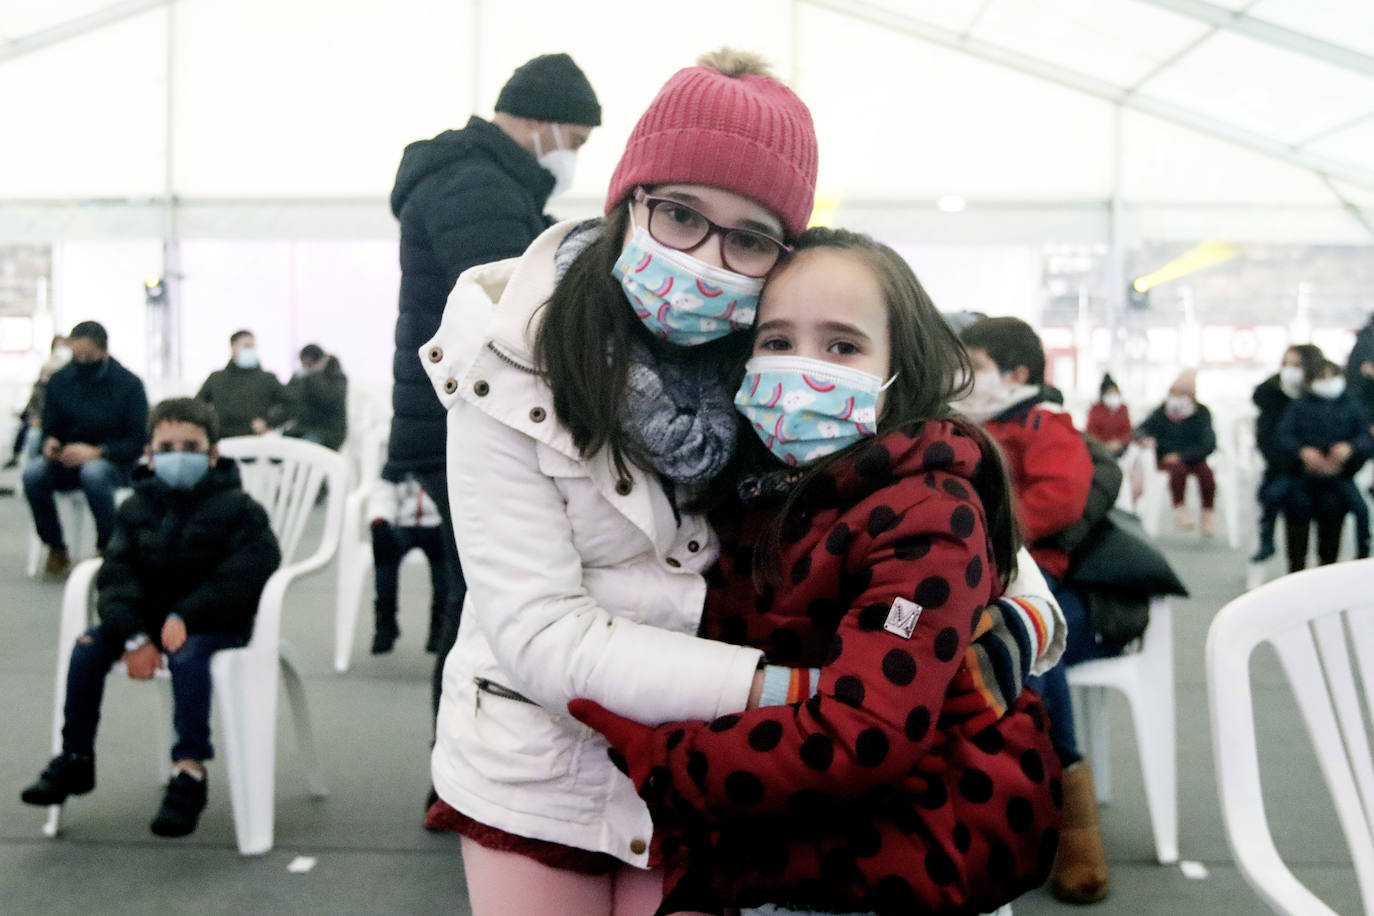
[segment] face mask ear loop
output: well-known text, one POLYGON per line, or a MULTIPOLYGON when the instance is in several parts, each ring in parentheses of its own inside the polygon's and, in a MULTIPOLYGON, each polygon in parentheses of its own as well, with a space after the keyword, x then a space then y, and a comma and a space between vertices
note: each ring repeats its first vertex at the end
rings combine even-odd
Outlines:
POLYGON ((635 219, 633 210, 634 202, 632 198, 627 204, 630 222, 633 231, 637 232, 639 228, 635 219))
POLYGON ((535 158, 538 159, 542 157, 542 143, 538 132, 535 131, 531 133, 535 148, 535 158))
POLYGON ((900 373, 895 373, 877 389, 879 393, 886 391, 897 379, 900 373))
POLYGON ((551 122, 552 133, 558 150, 566 150, 567 148, 562 139, 559 124, 555 122, 551 122))

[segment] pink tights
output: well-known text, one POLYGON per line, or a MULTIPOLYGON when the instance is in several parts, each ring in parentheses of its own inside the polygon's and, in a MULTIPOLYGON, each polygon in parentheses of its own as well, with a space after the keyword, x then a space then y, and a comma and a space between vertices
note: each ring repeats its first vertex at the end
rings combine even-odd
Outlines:
POLYGON ((643 870, 626 864, 606 875, 588 875, 544 865, 519 853, 491 850, 463 836, 461 843, 463 863, 473 916, 651 916, 662 900, 663 873, 661 869, 643 870))

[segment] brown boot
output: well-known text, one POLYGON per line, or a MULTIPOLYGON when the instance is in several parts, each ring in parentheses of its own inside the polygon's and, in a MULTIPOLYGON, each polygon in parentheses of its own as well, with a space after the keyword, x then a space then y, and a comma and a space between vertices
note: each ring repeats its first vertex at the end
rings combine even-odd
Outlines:
POLYGON ((65 548, 50 548, 44 569, 44 576, 51 578, 61 578, 67 575, 72 565, 69 554, 65 548))
POLYGON ((1104 853, 1091 767, 1087 762, 1079 762, 1063 772, 1063 819, 1058 850, 1052 869, 1051 890, 1055 897, 1065 902, 1087 904, 1099 902, 1109 894, 1110 876, 1104 853))

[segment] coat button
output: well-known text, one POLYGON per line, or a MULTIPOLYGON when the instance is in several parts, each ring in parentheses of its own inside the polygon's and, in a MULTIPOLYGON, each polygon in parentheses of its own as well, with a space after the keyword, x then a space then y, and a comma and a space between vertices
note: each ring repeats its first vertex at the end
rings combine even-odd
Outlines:
POLYGON ((437 363, 441 361, 444 355, 443 351, 440 347, 436 346, 430 348, 427 354, 428 359, 432 363, 437 363))
POLYGON ((700 548, 700 544, 695 540, 690 540, 687 545, 687 549, 691 552, 696 553, 700 548))
POLYGON ((484 380, 479 380, 474 383, 473 388, 474 391, 477 396, 482 397, 486 396, 489 392, 490 388, 489 384, 484 380))
POLYGON ((452 394, 457 390, 458 384, 457 380, 453 378, 449 378, 444 381, 443 388, 446 394, 452 394))
POLYGON ((642 838, 634 838, 629 845, 630 851, 635 855, 642 855, 647 849, 647 844, 642 838))
POLYGON ((536 423, 542 422, 546 417, 546 412, 544 408, 536 406, 530 410, 529 415, 530 420, 536 423))
POLYGON ((667 565, 674 568, 678 568, 682 565, 680 561, 672 557, 668 557, 665 561, 667 565))
POLYGON ((632 490, 633 485, 631 479, 622 477, 617 480, 615 487, 617 494, 624 496, 629 495, 632 490))

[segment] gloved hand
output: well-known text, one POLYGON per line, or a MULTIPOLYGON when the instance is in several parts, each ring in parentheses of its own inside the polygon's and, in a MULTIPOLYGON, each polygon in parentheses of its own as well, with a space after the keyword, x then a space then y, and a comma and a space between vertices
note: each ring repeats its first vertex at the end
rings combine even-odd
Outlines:
POLYGON ((979 689, 969 669, 961 666, 951 681, 940 714, 941 726, 953 725, 958 727, 964 735, 971 738, 989 726, 995 724, 1004 712, 993 705, 987 692, 979 689))
POLYGON ((656 764, 655 758, 656 730, 611 712, 595 702, 587 699, 574 699, 568 703, 568 711, 574 718, 601 733, 610 744, 609 756, 614 765, 631 779, 641 797, 650 802, 659 801, 671 782, 671 776, 666 767, 656 764))

